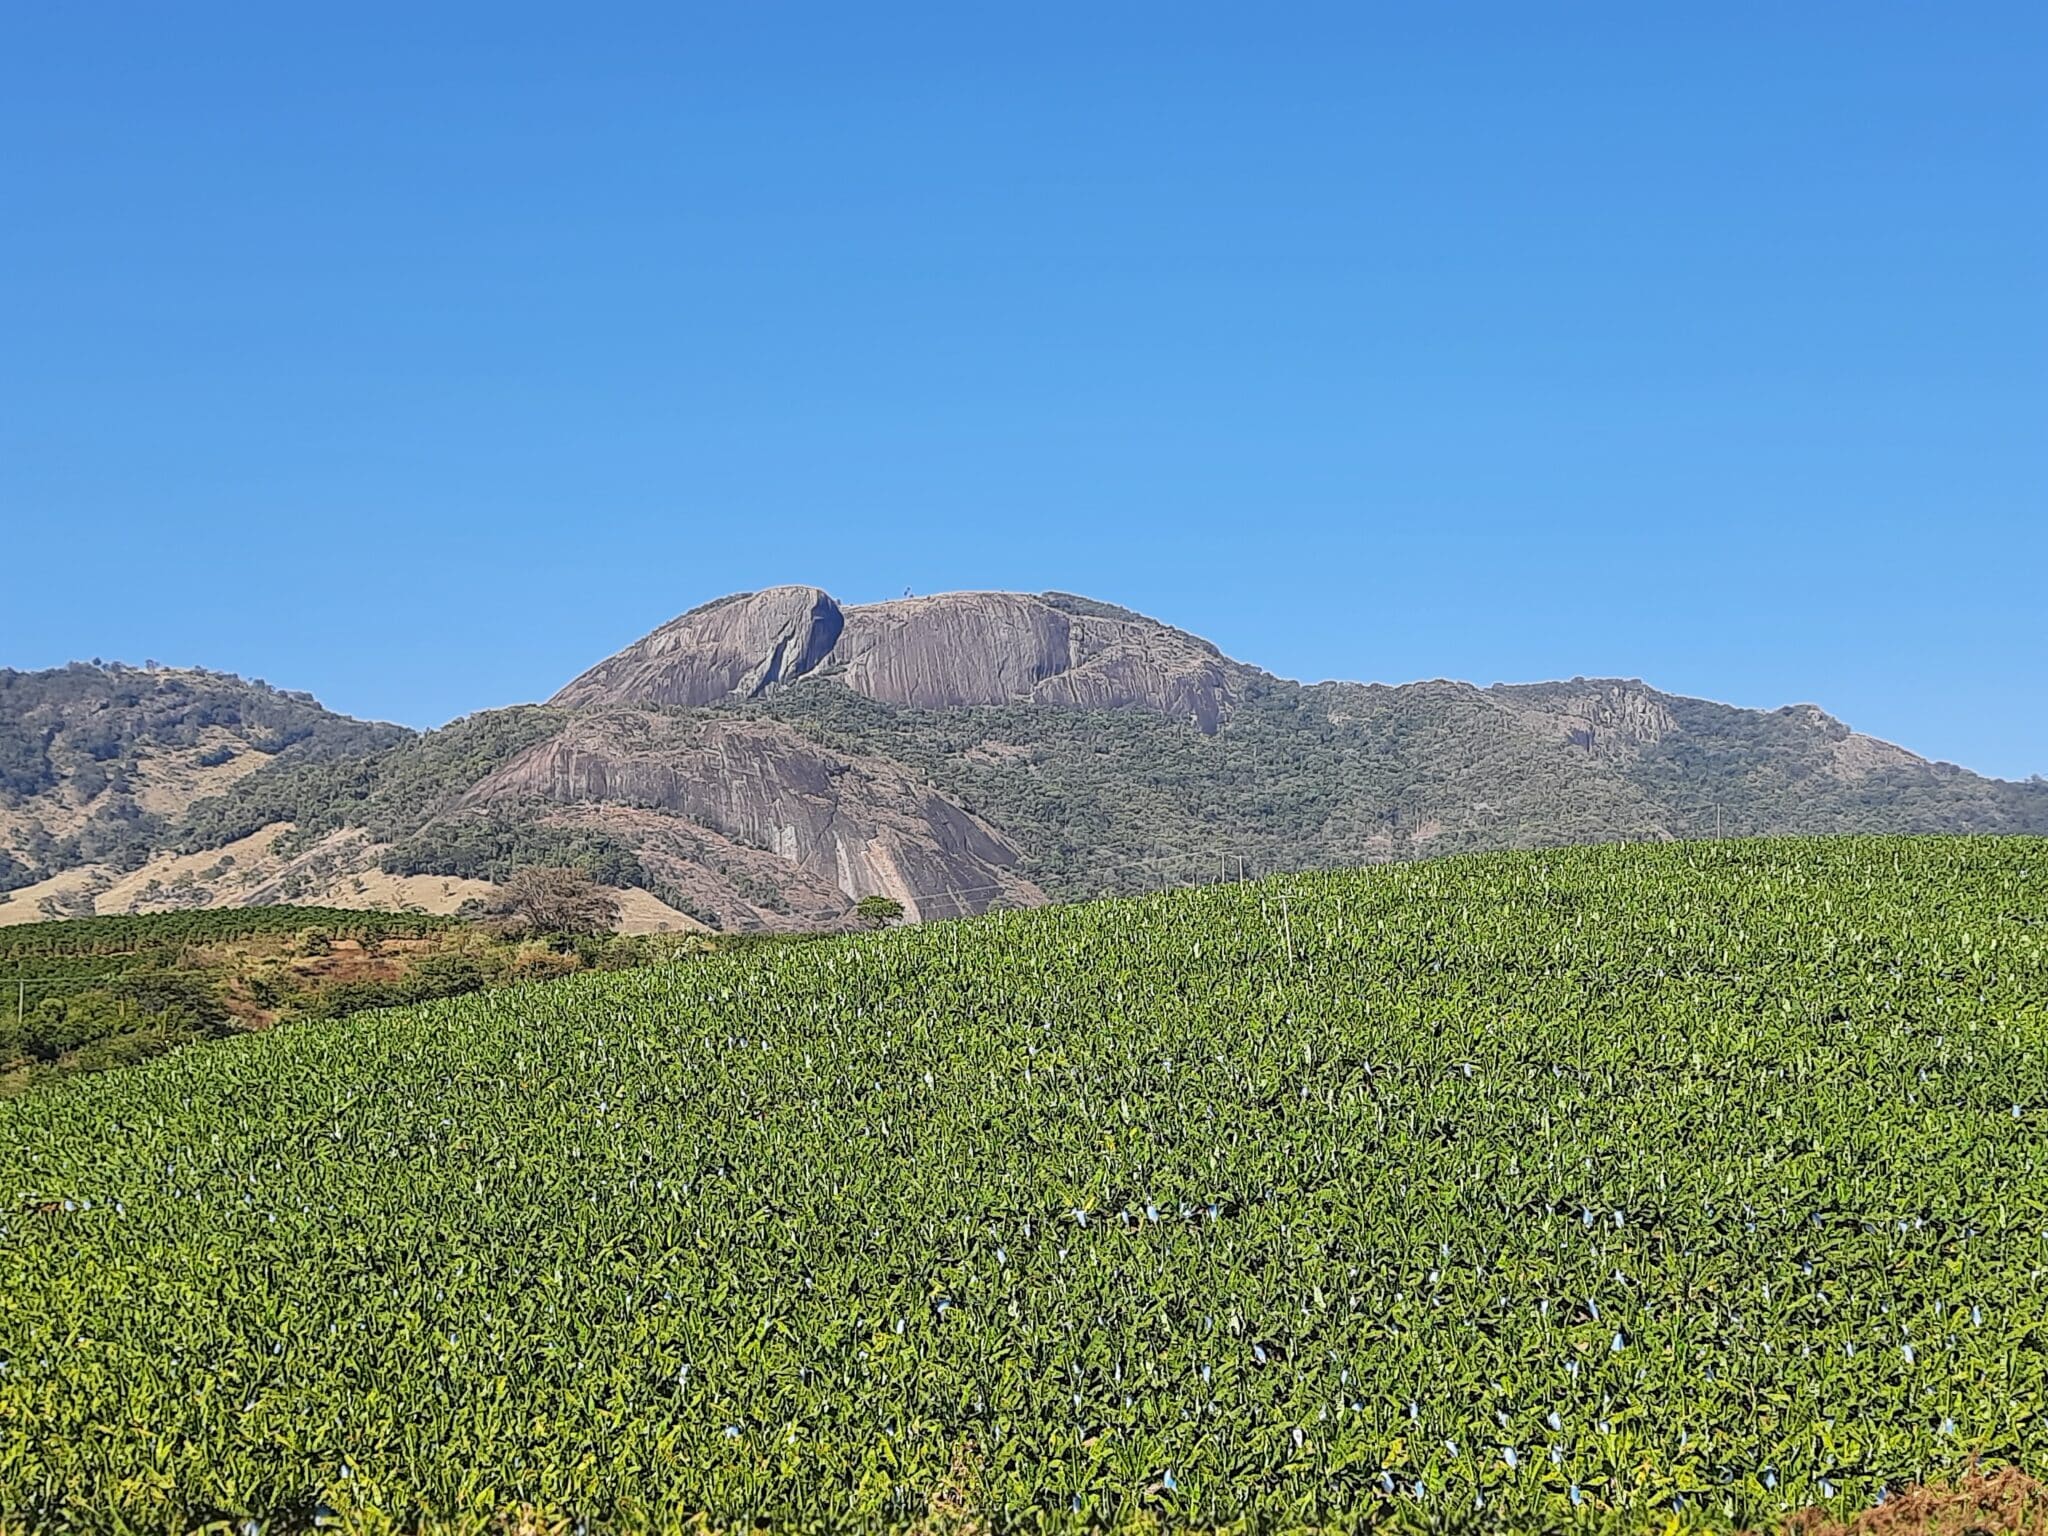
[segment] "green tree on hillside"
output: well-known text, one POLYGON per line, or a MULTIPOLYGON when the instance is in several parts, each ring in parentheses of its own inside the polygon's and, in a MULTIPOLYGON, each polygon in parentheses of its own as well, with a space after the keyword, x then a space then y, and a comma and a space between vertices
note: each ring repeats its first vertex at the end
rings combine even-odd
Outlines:
POLYGON ((500 904, 504 912, 538 932, 567 935, 607 932, 615 926, 619 915, 619 900, 582 870, 561 866, 537 866, 516 871, 503 885, 500 904))
POLYGON ((904 917, 905 910, 901 902, 883 895, 873 894, 860 898, 854 909, 857 917, 868 926, 882 928, 899 921, 904 917))

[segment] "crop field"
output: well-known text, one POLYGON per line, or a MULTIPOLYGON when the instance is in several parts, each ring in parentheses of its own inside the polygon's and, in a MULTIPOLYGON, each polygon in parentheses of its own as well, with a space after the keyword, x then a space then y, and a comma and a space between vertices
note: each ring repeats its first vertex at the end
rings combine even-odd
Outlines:
POLYGON ((236 908, 214 908, 129 915, 107 915, 0 928, 0 963, 56 956, 125 956, 150 949, 173 948, 278 933, 294 933, 316 925, 344 937, 413 937, 452 925, 452 919, 422 913, 277 905, 236 908))
POLYGON ((0 1104, 0 1510, 32 1529, 188 1529, 200 1524, 654 1528, 1108 1525, 1475 1524, 1508 1528, 1761 1527, 1814 1503, 1843 1515, 1970 1463, 2048 1469, 2048 841, 1855 839, 1604 848, 1464 858, 995 916, 567 980, 227 1040, 0 1104))
POLYGON ((136 915, 112 915, 0 927, 0 985, 19 1002, 32 1004, 47 996, 144 970, 176 968, 193 947, 262 937, 287 936, 315 928, 346 938, 416 937, 452 926, 452 919, 412 913, 392 913, 281 905, 234 909, 207 909, 136 915))
POLYGON ((692 952, 761 942, 749 935, 555 935, 424 914, 274 906, 85 918, 0 928, 0 1096, 37 1090, 73 1073, 120 1069, 192 1043, 298 1019, 327 1018, 594 969, 613 970, 677 959, 692 952))

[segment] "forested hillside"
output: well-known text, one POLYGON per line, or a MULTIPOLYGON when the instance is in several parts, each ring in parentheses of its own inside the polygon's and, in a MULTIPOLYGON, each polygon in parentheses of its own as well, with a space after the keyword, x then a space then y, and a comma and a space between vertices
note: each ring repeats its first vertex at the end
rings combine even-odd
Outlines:
POLYGON ((788 689, 752 707, 840 750, 899 758, 1009 836, 1025 852, 1024 872, 1051 894, 1068 897, 1291 869, 1338 868, 1426 854, 1623 840, 1669 840, 1766 833, 2048 833, 2048 784, 1995 782, 1858 735, 1811 707, 1760 712, 1662 694, 1634 681, 1600 680, 1483 689, 1449 681, 1392 687, 1267 681, 1212 736, 1147 711, 1060 712, 1021 705, 968 712, 889 708, 830 685, 788 689))

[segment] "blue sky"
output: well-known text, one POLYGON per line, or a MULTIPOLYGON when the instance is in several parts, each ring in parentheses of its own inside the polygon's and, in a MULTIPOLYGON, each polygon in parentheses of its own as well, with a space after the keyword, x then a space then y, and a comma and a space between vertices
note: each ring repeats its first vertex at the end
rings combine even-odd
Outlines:
POLYGON ((804 580, 852 600, 970 587, 1076 590, 1145 609, 1287 676, 1504 680, 1617 674, 1753 706, 1810 700, 1917 751, 2012 777, 2048 768, 2048 8, 2038 4, 701 6, 79 6, 24 0, 0 16, 0 665, 96 656, 206 663, 313 690, 335 708, 419 724, 537 696, 672 614, 725 591, 804 580))

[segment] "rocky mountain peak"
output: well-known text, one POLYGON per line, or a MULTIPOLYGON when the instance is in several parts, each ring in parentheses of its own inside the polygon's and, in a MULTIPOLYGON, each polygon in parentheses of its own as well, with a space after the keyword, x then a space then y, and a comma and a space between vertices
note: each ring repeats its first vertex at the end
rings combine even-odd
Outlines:
POLYGON ((695 708, 731 698, 754 697, 776 682, 800 676, 816 667, 840 639, 844 613, 829 595, 814 586, 779 586, 758 592, 733 595, 698 607, 659 627, 634 645, 590 669, 559 691, 549 702, 557 707, 592 708, 628 704, 695 708))
POLYGON ((951 593, 843 607, 817 587, 780 587, 719 600, 682 615, 573 680, 549 702, 567 709, 693 707, 756 696, 774 685, 810 676, 828 677, 877 702, 922 709, 1033 703, 1077 709, 1138 709, 1184 719, 1211 733, 1260 672, 1222 657, 1209 643, 1124 609, 1062 594, 951 593))

